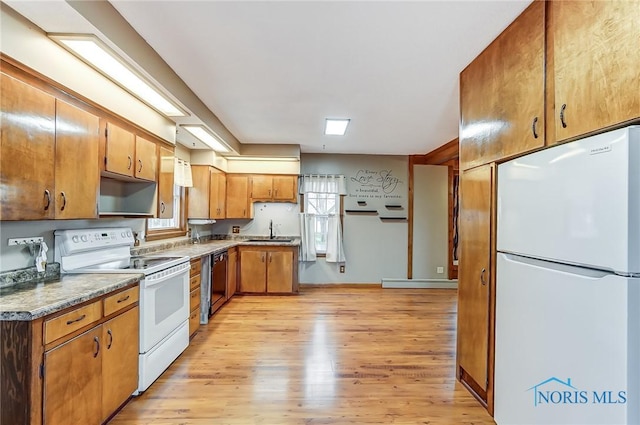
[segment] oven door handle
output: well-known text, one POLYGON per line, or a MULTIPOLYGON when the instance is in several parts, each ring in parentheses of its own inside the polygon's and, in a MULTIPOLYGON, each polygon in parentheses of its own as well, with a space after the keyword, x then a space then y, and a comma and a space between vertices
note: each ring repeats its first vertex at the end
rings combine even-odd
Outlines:
POLYGON ((190 267, 186 267, 166 274, 159 277, 155 277, 156 275, 164 273, 163 272, 159 272, 146 277, 144 285, 146 287, 151 287, 159 285, 177 276, 184 275, 188 275, 190 267))

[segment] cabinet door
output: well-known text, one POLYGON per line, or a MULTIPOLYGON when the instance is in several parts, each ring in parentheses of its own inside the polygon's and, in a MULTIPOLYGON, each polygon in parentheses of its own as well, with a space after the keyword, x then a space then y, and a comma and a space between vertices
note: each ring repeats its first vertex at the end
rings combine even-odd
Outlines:
POLYGON ((555 104, 555 132, 558 141, 587 133, 629 120, 640 117, 640 2, 636 0, 626 1, 554 1, 550 3, 550 24, 549 33, 553 40, 553 77, 555 100, 551 99, 550 103, 555 104), (563 120, 559 119, 562 111, 563 120))
POLYGON ((267 292, 274 293, 291 293, 293 289, 293 253, 290 251, 268 251, 267 276, 267 292))
POLYGON ((156 143, 137 136, 136 135, 135 150, 135 177, 151 181, 156 181, 156 173, 158 161, 157 156, 157 148, 156 143))
POLYGON ((487 165, 461 173, 460 188, 460 252, 458 291, 458 346, 457 357, 459 377, 470 376, 481 390, 486 391, 488 383, 491 277, 491 238, 493 187, 493 165, 487 165))
POLYGON ((88 424, 98 423, 102 417, 101 388, 101 353, 104 349, 104 345, 101 339, 103 327, 99 326, 44 354, 44 364, 45 368, 43 393, 44 407, 44 425, 88 424))
POLYGON ((226 175, 221 172, 218 177, 218 196, 217 200, 219 215, 217 218, 226 218, 226 175))
POLYGON ((273 176, 273 199, 280 201, 286 201, 297 202, 297 176, 273 176))
POLYGON ((174 150, 163 146, 159 146, 160 168, 158 184, 158 218, 165 219, 173 217, 174 169, 174 150))
POLYGON ((266 292, 266 261, 267 253, 263 250, 246 250, 244 249, 240 251, 240 279, 239 292, 245 292, 262 293, 266 292))
POLYGON ((233 297, 236 292, 237 284, 237 264, 238 256, 237 249, 230 249, 228 252, 227 275, 227 281, 226 296, 227 300, 233 297))
POLYGON ((210 195, 209 185, 210 187, 210 166, 194 165, 190 167, 192 172, 193 187, 189 188, 188 218, 210 218, 209 213, 210 215, 209 207, 210 203, 209 199, 210 195))
POLYGON ((272 184, 273 180, 272 176, 268 175, 251 175, 251 191, 250 198, 253 200, 270 200, 273 198, 272 191, 272 184))
POLYGON ((99 118, 87 112, 60 100, 56 100, 56 143, 55 166, 56 218, 65 219, 97 218, 98 214, 97 210, 99 186, 99 118))
POLYGON ((460 132, 460 168, 464 169, 521 154, 544 145, 544 101, 545 3, 535 1, 460 74, 461 127, 460 132))
POLYGON ((107 134, 105 150, 106 158, 105 170, 127 176, 133 177, 134 173, 135 141, 134 134, 111 123, 107 123, 107 134))
POLYGON ((54 217, 54 179, 55 129, 55 98, 43 92, 5 74, 1 74, 0 107, 0 165, 2 172, 2 190, 0 190, 0 220, 24 220, 49 219, 54 217))
POLYGON ((209 208, 209 217, 216 219, 225 218, 224 203, 220 204, 220 198, 226 196, 226 180, 223 173, 215 168, 210 168, 210 181, 209 188, 210 192, 209 197, 210 201, 209 208))
POLYGON ((226 218, 250 218, 249 203, 249 193, 248 189, 249 185, 248 180, 248 176, 244 175, 226 175, 227 184, 227 188, 226 192, 227 196, 226 209, 226 218))
POLYGON ((139 340, 139 308, 135 307, 106 322, 102 326, 102 421, 106 420, 115 410, 131 396, 138 386, 138 362, 139 340))

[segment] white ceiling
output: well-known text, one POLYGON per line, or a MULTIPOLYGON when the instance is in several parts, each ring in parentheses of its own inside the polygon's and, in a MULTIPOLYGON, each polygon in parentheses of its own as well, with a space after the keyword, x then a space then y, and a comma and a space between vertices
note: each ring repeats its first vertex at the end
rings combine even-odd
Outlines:
POLYGON ((273 1, 148 1, 110 0, 114 7, 180 77, 241 143, 298 144, 303 152, 382 154, 425 154, 458 136, 458 76, 461 70, 491 42, 531 1, 273 1), (344 137, 323 135, 324 119, 328 117, 352 119, 344 137))

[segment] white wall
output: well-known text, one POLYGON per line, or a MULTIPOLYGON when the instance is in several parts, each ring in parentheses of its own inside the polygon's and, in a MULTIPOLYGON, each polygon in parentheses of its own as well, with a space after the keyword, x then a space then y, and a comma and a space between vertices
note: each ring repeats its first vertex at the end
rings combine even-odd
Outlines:
POLYGON ((414 218, 413 241, 413 279, 446 279, 448 275, 448 170, 446 166, 426 165, 414 165, 414 218), (436 272, 438 266, 443 267, 444 273, 440 274, 436 272))
MULTIPOLYGON (((407 274, 408 231, 407 222, 381 221, 380 216, 345 214, 343 232, 346 261, 345 266, 345 273, 339 273, 339 267, 334 263, 326 263, 322 257, 313 263, 301 263, 299 278, 301 283, 380 283, 383 278, 406 278, 407 274)), ((345 209, 357 208, 357 200, 367 200, 367 209, 372 208, 379 210, 380 215, 397 215, 398 212, 391 214, 384 207, 386 200, 383 189, 375 186, 370 189, 378 192, 357 192, 363 187, 355 181, 360 171, 370 172, 378 177, 381 170, 391 171, 391 176, 398 179, 396 188, 390 196, 399 196, 399 198, 391 198, 393 203, 399 203, 405 207, 399 214, 407 215, 408 177, 408 158, 404 156, 307 154, 306 154, 301 156, 301 173, 344 174, 347 178, 347 195, 345 199, 345 209)))
POLYGON ((276 236, 285 237, 285 236, 300 237, 299 215, 300 211, 299 204, 287 203, 262 203, 258 202, 253 204, 254 212, 254 219, 219 220, 211 228, 214 234, 227 234, 232 235, 232 226, 240 226, 240 236, 246 237, 257 236, 269 236, 269 224, 272 219, 273 223, 273 229, 276 236))

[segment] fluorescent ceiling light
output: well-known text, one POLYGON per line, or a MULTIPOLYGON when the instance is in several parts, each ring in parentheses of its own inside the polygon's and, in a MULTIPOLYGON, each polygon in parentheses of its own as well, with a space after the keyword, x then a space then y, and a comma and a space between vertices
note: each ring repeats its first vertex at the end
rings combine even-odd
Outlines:
POLYGON ((50 38, 57 42, 82 60, 151 107, 169 117, 187 116, 187 114, 166 98, 130 68, 123 59, 92 35, 69 35, 49 34, 50 38))
POLYGON ((195 137, 210 147, 217 152, 229 152, 229 149, 215 136, 201 125, 182 125, 181 127, 185 129, 195 137))
POLYGON ((351 119, 331 119, 327 118, 325 125, 325 135, 344 135, 347 127, 351 119))

